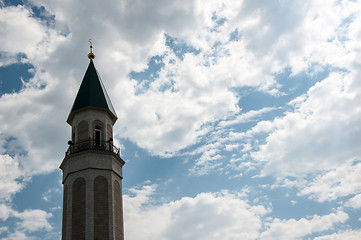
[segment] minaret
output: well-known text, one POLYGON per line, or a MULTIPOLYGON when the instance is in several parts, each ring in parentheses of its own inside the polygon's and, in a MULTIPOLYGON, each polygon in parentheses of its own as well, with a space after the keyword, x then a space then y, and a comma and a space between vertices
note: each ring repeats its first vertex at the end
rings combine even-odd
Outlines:
POLYGON ((63 209, 62 240, 124 240, 122 201, 122 167, 125 162, 121 159, 119 149, 113 145, 113 126, 117 119, 116 114, 103 84, 94 66, 93 60, 95 56, 92 50, 93 46, 90 40, 89 64, 69 115, 67 121, 71 128, 71 139, 68 143, 69 147, 59 168, 63 171, 63 209))

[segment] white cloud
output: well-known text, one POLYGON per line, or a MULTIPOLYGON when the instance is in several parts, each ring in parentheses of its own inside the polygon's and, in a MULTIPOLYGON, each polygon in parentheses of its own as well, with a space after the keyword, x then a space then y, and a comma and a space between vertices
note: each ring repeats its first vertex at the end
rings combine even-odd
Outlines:
MULTIPOLYGON (((361 192, 361 178, 360 174, 361 170, 361 161, 348 161, 335 169, 327 172, 324 174, 320 174, 312 181, 302 188, 299 195, 309 195, 309 197, 316 200, 320 202, 335 200, 342 197, 361 192)), ((357 206, 357 196, 353 200, 351 199, 347 202, 352 206, 357 206)))
MULTIPOLYGON (((120 119, 114 130, 117 136, 127 138, 156 155, 170 156, 193 144, 212 129, 206 125, 219 120, 245 121, 246 115, 239 115, 238 101, 240 97, 234 89, 250 86, 272 95, 281 94, 274 76, 289 67, 294 74, 304 71, 312 73, 315 65, 352 68, 351 60, 358 48, 357 41, 360 28, 356 23, 359 7, 351 2, 314 1, 270 2, 263 4, 234 1, 197 1, 162 1, 155 3, 140 1, 123 2, 113 1, 103 4, 93 1, 89 3, 49 1, 45 2, 31 1, 33 5, 43 6, 50 14, 54 14, 54 21, 50 27, 33 17, 30 9, 21 6, 2 8, 3 15, 11 17, 19 16, 20 22, 4 20, 3 36, 9 36, 8 44, 4 44, 2 51, 13 55, 22 52, 27 54, 27 61, 34 65, 36 74, 31 84, 46 84, 49 88, 32 90, 26 89, 21 93, 2 97, 1 104, 11 106, 0 113, 4 116, 10 115, 6 135, 16 137, 20 144, 29 154, 29 159, 36 159, 47 164, 39 172, 54 169, 57 165, 55 159, 48 161, 55 149, 60 158, 59 144, 67 138, 65 133, 66 125, 59 129, 59 140, 46 150, 36 147, 47 141, 54 126, 60 126, 65 119, 78 85, 85 70, 79 56, 87 56, 87 38, 92 37, 95 45, 97 67, 106 84, 120 119), (156 79, 144 93, 136 95, 137 82, 128 78, 130 70, 140 71, 147 68, 147 62, 153 55, 163 55, 165 65, 156 79), (198 50, 199 54, 187 53, 180 60, 165 44, 165 33, 198 50), (38 124, 47 123, 46 128, 39 137, 37 146, 29 142, 38 124), (15 47, 10 46, 12 35, 28 30, 35 32, 22 39, 15 47), (32 116, 30 102, 38 108, 37 116, 32 116), (22 120, 24 128, 15 126, 21 126, 11 113, 22 114, 16 117, 22 120), (170 83, 172 79, 174 85, 165 91, 158 89, 170 83), (230 34, 238 32, 237 41, 230 41, 230 34), (354 19, 350 18, 348 26, 342 22, 353 14, 357 15, 354 19), (47 121, 48 116, 58 116, 52 124, 47 121), (23 26, 31 24, 29 28, 22 31, 23 26), (224 17, 224 23, 216 23, 224 17), (50 103, 44 105, 44 99, 50 103)), ((316 116, 305 124, 313 125, 325 119, 316 116)), ((292 117, 303 119, 290 111, 284 122, 291 121, 292 117)), ((274 126, 282 128, 282 119, 278 119, 274 126)), ((303 139, 292 148, 303 148, 303 139)), ((337 122, 323 127, 324 131, 333 127, 337 122)), ((269 150, 264 147, 258 155, 265 154, 269 150)), ((29 165, 44 165, 30 160, 29 165)), ((268 172, 273 171, 270 163, 266 168, 268 172)), ((281 130, 268 137, 270 141, 281 130)), ((300 171, 310 169, 301 165, 300 171)), ((315 128, 314 136, 321 132, 315 128)), ((286 134, 295 134, 295 129, 286 134)), ((285 158, 290 156, 281 151, 285 158)), ((264 124, 270 131, 270 125, 264 124)))
POLYGON ((202 154, 198 160, 197 158, 194 168, 190 170, 191 173, 199 176, 204 175, 209 173, 209 171, 215 168, 221 164, 220 160, 224 159, 223 158, 222 155, 219 154, 219 150, 217 149, 209 149, 202 154))
MULTIPOLYGON (((235 18, 240 5, 238 1, 223 3, 217 1, 199 2, 165 2, 161 5, 144 3, 126 3, 122 4, 111 2, 107 5, 96 8, 96 2, 81 7, 89 8, 87 15, 99 19, 106 12, 108 21, 96 21, 92 18, 87 21, 80 21, 81 17, 74 11, 81 3, 47 1, 44 6, 55 15, 57 21, 66 23, 71 32, 83 32, 87 25, 92 25, 91 33, 102 35, 97 40, 96 50, 100 53, 98 57, 103 79, 108 79, 113 86, 110 91, 124 128, 117 127, 118 136, 128 138, 155 154, 166 155, 177 151, 195 143, 199 137, 208 132, 204 125, 226 117, 239 112, 237 105, 238 95, 230 88, 248 86, 258 87, 266 91, 274 91, 276 84, 269 71, 264 74, 259 68, 264 64, 259 62, 252 52, 247 51, 244 42, 228 42, 230 33, 236 28, 219 26, 219 32, 210 30, 216 23, 212 17, 215 11, 218 18, 235 18), (128 80, 126 76, 131 69, 138 70, 146 69, 147 59, 156 54, 163 54, 166 50, 165 66, 161 72, 159 77, 144 94, 135 96, 136 82, 128 80), (191 46, 202 50, 200 55, 186 54, 182 60, 176 58, 164 44, 164 33, 168 33, 191 46), (174 88, 177 92, 161 91, 157 88, 168 83, 171 77, 174 81, 174 88), (152 16, 152 21, 162 23, 152 25, 138 33, 137 28, 149 24, 149 12, 160 12, 152 16), (114 26, 113 23, 129 23, 132 27, 120 25, 114 26), (220 47, 211 48, 218 41, 222 42, 220 47), (133 15, 143 16, 134 20, 133 15), (116 14, 112 15, 112 11, 121 11, 116 14), (138 14, 146 8, 146 13, 138 14), (188 34, 196 31, 200 34, 188 34), (176 62, 170 64, 169 59, 176 62), (72 23, 66 20, 72 18, 72 23)), ((56 50, 53 55, 68 58, 65 54, 70 52, 70 47, 77 48, 81 45, 80 36, 71 34, 67 46, 56 50)), ((72 69, 80 64, 63 63, 64 69, 72 69)))
MULTIPOLYGON (((61 139, 64 134, 64 124, 59 124, 58 114, 66 116, 66 109, 57 107, 55 103, 59 103, 64 96, 64 92, 59 91, 59 83, 57 77, 44 70, 44 63, 49 63, 49 58, 59 44, 64 42, 65 38, 45 22, 35 17, 30 7, 16 6, 4 7, 0 9, 1 34, 3 42, 0 47, 1 55, 0 65, 18 63, 18 54, 26 54, 19 60, 33 66, 34 78, 23 82, 23 87, 19 93, 5 94, 0 97, 0 123, 1 153, 13 156, 13 166, 6 170, 13 175, 6 180, 2 181, 2 186, 8 182, 18 178, 52 170, 58 165, 60 159, 53 159, 63 157, 59 153, 64 152, 59 148, 61 139)), ((18 183, 11 190, 13 194, 21 188, 18 183)), ((9 164, 9 160, 3 160, 3 164, 9 164)), ((46 70, 54 69, 54 62, 53 67, 46 70)))
POLYGON ((19 212, 13 209, 9 206, 0 203, 0 219, 4 222, 9 218, 15 219, 15 226, 13 230, 8 227, 0 228, 0 235, 2 230, 7 233, 7 237, 1 239, 13 240, 11 239, 38 239, 30 235, 36 232, 41 231, 45 231, 50 232, 53 228, 49 222, 49 218, 53 217, 52 213, 47 213, 46 211, 38 209, 29 209, 22 211, 24 212, 19 212))
POLYGON ((227 192, 219 193, 201 193, 194 197, 183 197, 178 200, 165 203, 157 203, 153 201, 152 195, 156 193, 157 185, 148 185, 136 189, 132 189, 133 196, 124 195, 125 231, 127 238, 132 239, 205 239, 236 239, 240 238, 245 239, 301 239, 308 235, 334 229, 336 225, 341 224, 348 220, 348 214, 341 210, 323 216, 315 215, 297 220, 295 219, 276 219, 269 218, 265 221, 262 217, 270 211, 261 205, 250 205, 247 201, 243 200, 245 196, 238 194, 232 194, 227 192))
POLYGON ((351 240, 360 239, 361 237, 361 231, 353 230, 349 230, 345 231, 340 231, 336 233, 330 234, 332 235, 327 235, 319 237, 317 237, 313 240, 351 240))
POLYGON ((128 194, 124 196, 125 230, 125 235, 130 239, 197 239, 236 239, 240 238, 245 239, 256 239, 262 226, 261 217, 269 211, 260 205, 251 206, 237 195, 228 193, 201 193, 194 197, 184 197, 178 200, 158 205, 154 204, 149 204, 151 195, 155 190, 155 185, 137 190, 137 194, 131 198, 128 194))
POLYGON ((16 6, 12 6, 3 8, 0 8, 0 23, 2 27, 0 29, 0 34, 2 37, 2 43, 0 47, 0 52, 6 52, 5 59, 2 57, 0 61, 0 66, 6 64, 13 62, 16 62, 16 57, 18 53, 22 53, 33 56, 36 52, 38 46, 46 36, 46 31, 45 27, 40 24, 37 20, 31 17, 32 14, 30 10, 20 5, 16 6))
POLYGON ((222 121, 219 123, 219 127, 224 127, 240 123, 245 123, 251 121, 256 121, 255 117, 256 118, 265 113, 267 113, 271 111, 277 109, 275 108, 266 107, 259 110, 253 110, 249 111, 237 116, 236 118, 232 120, 222 121))
MULTIPOLYGON (((49 1, 41 3, 32 0, 33 5, 43 4, 47 11, 55 16, 54 31, 47 29, 38 21, 32 19, 42 37, 48 44, 39 46, 38 55, 29 55, 29 60, 39 70, 46 69, 48 75, 45 84, 54 84, 59 92, 59 86, 66 95, 66 102, 52 101, 54 109, 60 109, 65 117, 77 87, 73 80, 80 81, 84 68, 80 67, 78 54, 86 55, 86 39, 92 36, 95 46, 97 66, 107 86, 123 126, 116 126, 115 131, 117 136, 127 138, 155 154, 168 156, 197 142, 199 138, 209 131, 204 125, 240 113, 237 105, 239 98, 233 88, 251 86, 275 95, 278 87, 273 75, 283 70, 287 65, 291 56, 296 55, 302 59, 310 55, 301 54, 302 49, 315 41, 314 46, 334 35, 334 30, 340 22, 337 18, 346 14, 341 11, 328 22, 330 15, 320 15, 320 24, 327 22, 329 27, 323 36, 317 37, 317 32, 308 33, 305 29, 318 12, 306 4, 296 9, 301 3, 285 3, 275 16, 271 15, 278 6, 274 3, 258 4, 236 1, 221 2, 217 1, 197 2, 190 1, 174 2, 165 1, 154 3, 140 1, 120 3, 116 1, 111 1, 104 5, 95 1, 90 3, 49 1), (132 70, 140 71, 146 68, 148 59, 156 54, 165 54, 164 66, 159 76, 144 94, 135 95, 137 83, 128 79, 127 75, 132 70), (198 55, 186 54, 183 59, 178 59, 165 44, 164 32, 201 51, 198 55), (174 91, 160 91, 159 87, 170 82, 170 78, 174 80, 174 91), (237 41, 230 42, 229 37, 237 28, 242 38, 237 41), (215 18, 226 19, 223 25, 217 25, 215 18), (262 47, 265 41, 276 48, 262 47), (60 34, 65 29, 70 33, 65 37, 60 34), (294 43, 298 47, 286 45, 288 41, 294 43), (260 25, 268 28, 259 33, 260 25), (283 21, 285 17, 290 17, 294 20, 283 21), (293 39, 304 39, 299 44, 293 39), (43 49, 52 49, 48 53, 43 49), (306 16, 308 21, 301 21, 306 16), (280 41, 281 37, 289 40, 280 41), (47 55, 46 59, 39 56, 47 55), (79 8, 84 10, 79 14, 79 8)), ((54 111, 46 111, 39 115, 38 122, 46 119, 54 111)), ((13 100, 18 105, 22 105, 19 98, 25 94, 13 95, 13 100)), ((28 12, 26 16, 30 16, 29 10, 22 7, 20 12, 28 12)), ((31 100, 35 91, 26 96, 31 100)), ((333 5, 329 4, 327 8, 331 13, 333 5)), ((28 151, 33 152, 32 147, 24 147, 28 151)), ((28 42, 38 42, 40 37, 28 42)), ((8 46, 3 52, 10 52, 8 46)), ((56 93, 50 90, 48 96, 56 93)), ((58 126, 62 119, 59 114, 58 126)), ((311 50, 305 53, 311 54, 315 47, 311 50)), ((44 103, 39 103, 41 110, 44 103)), ((25 51, 19 48, 16 52, 25 51)))
POLYGON ((12 233, 8 236, 4 238, 1 239, 5 240, 34 240, 38 238, 30 236, 29 237, 26 233, 19 231, 15 231, 17 232, 12 233))
POLYGON ((216 78, 210 75, 207 68, 202 67, 201 57, 195 56, 187 54, 182 62, 177 61, 177 65, 161 71, 159 80, 151 83, 149 90, 142 94, 135 96, 128 96, 131 101, 131 105, 122 107, 120 116, 125 116, 121 120, 127 127, 121 132, 137 143, 142 147, 148 149, 155 154, 173 153, 190 145, 195 144, 198 139, 211 130, 204 124, 223 118, 233 111, 238 111, 236 96, 226 88, 221 86, 219 81, 212 81, 216 78), (168 84, 172 87, 164 91, 159 89, 168 84), (139 130, 139 125, 144 126, 139 130), (131 114, 121 114, 127 112, 131 114))
POLYGON ((20 60, 17 58, 18 54, 26 54, 21 61, 26 62, 30 59, 31 61, 48 60, 49 53, 52 53, 54 49, 54 44, 58 44, 63 40, 62 36, 58 34, 56 30, 50 28, 43 22, 33 17, 34 14, 31 9, 20 5, 12 6, 0 8, 0 22, 1 24, 0 33, 2 37, 2 43, 0 47, 0 51, 2 55, 0 59, 0 66, 7 65, 12 63, 16 63, 20 60))
POLYGON ((53 198, 59 198, 57 197, 61 196, 61 189, 59 188, 53 188, 49 189, 45 192, 42 195, 42 199, 47 202, 51 202, 55 199, 53 198))
POLYGON ((338 223, 344 223, 348 219, 348 215, 342 211, 337 211, 337 212, 322 216, 315 215, 308 219, 302 218, 298 220, 292 219, 286 220, 274 219, 271 223, 267 224, 267 229, 261 235, 260 239, 264 240, 269 239, 280 239, 278 240, 286 239, 284 240, 293 239, 303 239, 301 238, 314 233, 316 233, 331 229, 338 223))
MULTIPOLYGON (((15 193, 22 189, 23 185, 19 178, 23 177, 21 170, 17 161, 8 155, 0 155, 0 203, 4 201, 8 201, 15 193)), ((0 217, 1 219, 1 215, 0 213, 0 217)))
POLYGON ((266 139, 266 144, 260 146, 260 151, 253 153, 253 157, 257 160, 267 162, 263 170, 263 174, 273 174, 279 176, 299 176, 321 170, 330 170, 339 166, 346 160, 361 159, 361 146, 358 140, 361 131, 358 125, 361 120, 359 106, 361 104, 358 97, 361 93, 353 87, 356 81, 350 74, 344 74, 332 73, 330 76, 309 89, 307 95, 301 103, 298 99, 294 112, 287 112, 284 117, 276 118, 273 122, 275 129, 266 139))
POLYGON ((344 206, 349 207, 351 207, 357 209, 361 208, 361 194, 359 194, 351 198, 346 202, 344 206))
MULTIPOLYGON (((23 170, 22 175, 31 175, 45 172, 53 170, 57 168, 64 155, 66 148, 67 131, 64 131, 66 126, 63 117, 67 115, 67 110, 63 108, 56 108, 57 104, 63 96, 63 92, 59 91, 59 83, 51 83, 44 89, 39 89, 34 86, 27 87, 19 93, 7 94, 1 96, 0 103, 3 107, 0 110, 0 120, 3 124, 0 127, 0 131, 4 134, 0 135, 5 139, 11 138, 16 144, 16 148, 5 149, 15 156, 20 168, 23 170)), ((45 74, 36 78, 41 80, 49 76, 45 74)))
POLYGON ((48 220, 54 215, 51 214, 39 209, 34 209, 36 210, 30 209, 32 210, 26 210, 22 212, 18 212, 14 211, 13 216, 21 220, 17 223, 17 229, 31 233, 36 231, 43 230, 50 231, 52 228, 48 220))
POLYGON ((5 204, 0 204, 0 219, 4 221, 6 221, 8 218, 12 213, 12 211, 11 207, 5 204))
POLYGON ((20 212, 13 209, 11 202, 13 195, 20 191, 24 187, 28 173, 24 171, 15 158, 13 158, 8 155, 0 155, 0 222, 4 223, 9 219, 13 219, 16 224, 14 231, 8 227, 0 227, 0 234, 7 234, 7 237, 1 239, 36 239, 27 235, 34 232, 42 230, 48 231, 52 230, 52 226, 50 225, 49 220, 53 215, 42 210, 38 209, 30 209, 20 212))

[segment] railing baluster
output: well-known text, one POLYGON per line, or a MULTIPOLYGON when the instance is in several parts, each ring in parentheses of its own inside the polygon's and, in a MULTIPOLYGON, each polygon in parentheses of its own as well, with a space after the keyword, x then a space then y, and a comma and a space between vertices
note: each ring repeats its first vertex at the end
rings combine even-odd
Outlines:
POLYGON ((114 146, 112 141, 100 141, 100 144, 98 145, 96 144, 94 139, 88 138, 90 139, 83 140, 76 143, 69 141, 69 146, 66 152, 65 153, 66 156, 68 156, 74 153, 75 153, 88 149, 94 149, 112 152, 117 155, 120 156, 120 149, 119 149, 115 146, 114 146))

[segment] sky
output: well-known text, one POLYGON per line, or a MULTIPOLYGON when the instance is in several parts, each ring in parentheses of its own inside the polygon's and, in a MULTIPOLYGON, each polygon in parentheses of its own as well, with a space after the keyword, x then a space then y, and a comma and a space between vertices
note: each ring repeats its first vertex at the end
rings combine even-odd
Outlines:
POLYGON ((52 240, 61 238, 62 190, 60 163, 63 159, 71 132, 66 120, 88 64, 89 38, 91 38, 96 56, 94 63, 103 81, 118 116, 114 129, 114 143, 121 148, 121 156, 126 162, 123 168, 123 193, 125 240, 187 240, 290 239, 345 240, 361 238, 361 2, 356 0, 156 0, 61 1, 54 0, 0 0, 0 240, 52 240))

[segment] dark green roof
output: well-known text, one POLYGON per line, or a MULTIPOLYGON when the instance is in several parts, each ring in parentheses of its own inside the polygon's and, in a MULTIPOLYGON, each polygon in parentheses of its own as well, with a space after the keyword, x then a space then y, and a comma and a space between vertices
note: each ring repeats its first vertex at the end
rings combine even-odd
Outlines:
POLYGON ((91 107, 105 110, 111 114, 114 119, 118 119, 117 118, 116 114, 109 97, 99 75, 95 68, 94 64, 91 59, 76 97, 72 108, 68 118, 68 122, 72 117, 73 113, 83 109, 91 107))

